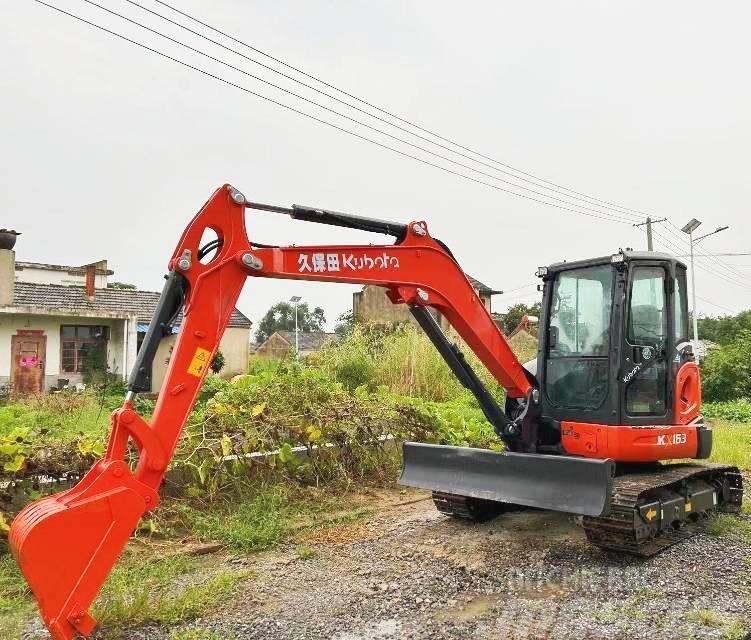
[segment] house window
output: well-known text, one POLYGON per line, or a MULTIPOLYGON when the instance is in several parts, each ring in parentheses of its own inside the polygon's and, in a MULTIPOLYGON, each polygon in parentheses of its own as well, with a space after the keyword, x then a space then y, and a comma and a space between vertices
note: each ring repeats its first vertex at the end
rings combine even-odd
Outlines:
POLYGON ((84 325, 80 326, 70 325, 62 325, 61 330, 61 368, 64 373, 83 373, 87 367, 103 365, 106 357, 106 343, 109 337, 109 327, 104 326, 84 325))

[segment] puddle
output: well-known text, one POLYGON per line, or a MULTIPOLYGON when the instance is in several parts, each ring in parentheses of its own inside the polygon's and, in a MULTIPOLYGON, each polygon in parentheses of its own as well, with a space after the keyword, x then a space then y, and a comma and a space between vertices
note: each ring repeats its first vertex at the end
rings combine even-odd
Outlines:
POLYGON ((493 594, 489 595, 479 595, 475 596, 470 599, 443 610, 436 613, 436 619, 445 622, 455 622, 460 623, 480 619, 492 613, 492 611, 502 605, 504 598, 503 594, 493 594))
POLYGON ((398 638, 397 634, 400 629, 401 623, 393 619, 380 621, 375 624, 354 632, 348 631, 333 636, 333 640, 385 640, 389 638, 398 638))

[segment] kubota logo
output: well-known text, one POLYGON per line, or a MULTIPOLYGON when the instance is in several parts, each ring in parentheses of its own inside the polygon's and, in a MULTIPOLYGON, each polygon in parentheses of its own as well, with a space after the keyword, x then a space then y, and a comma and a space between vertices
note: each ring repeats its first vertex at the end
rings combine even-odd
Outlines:
POLYGON ((641 363, 637 363, 632 370, 624 376, 623 381, 625 383, 627 383, 631 381, 639 371, 642 367, 641 363))

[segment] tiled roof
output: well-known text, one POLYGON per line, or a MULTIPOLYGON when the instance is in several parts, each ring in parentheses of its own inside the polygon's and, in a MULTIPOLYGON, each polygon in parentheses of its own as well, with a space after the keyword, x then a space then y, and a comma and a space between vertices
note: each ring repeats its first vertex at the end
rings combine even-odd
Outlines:
MULTIPOLYGON (((47 309, 57 309, 73 312, 77 311, 113 313, 136 315, 139 322, 149 323, 159 300, 160 293, 156 292, 127 289, 96 289, 93 301, 87 298, 85 287, 43 284, 24 282, 15 282, 14 305, 19 306, 39 307, 47 309)), ((229 327, 251 327, 251 321, 235 308, 229 323, 229 327)), ((178 323, 182 320, 178 317, 178 323)))
MULTIPOLYGON (((301 331, 298 334, 300 352, 316 351, 320 350, 325 343, 336 338, 338 334, 323 332, 307 332, 301 331)), ((293 347, 295 344, 295 331, 280 330, 276 332, 279 335, 293 347)))
POLYGON ((493 289, 489 287, 475 278, 465 273, 466 276, 470 283, 477 292, 481 294, 491 295, 502 292, 493 289))

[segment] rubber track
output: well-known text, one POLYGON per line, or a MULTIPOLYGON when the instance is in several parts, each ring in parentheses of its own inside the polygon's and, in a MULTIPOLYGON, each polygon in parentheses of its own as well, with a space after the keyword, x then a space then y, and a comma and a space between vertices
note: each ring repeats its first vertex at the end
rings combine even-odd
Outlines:
POLYGON ((644 557, 649 557, 693 535, 700 526, 699 522, 687 522, 679 529, 663 531, 653 538, 637 541, 634 524, 635 510, 640 504, 653 500, 655 492, 664 489, 680 492, 681 484, 687 479, 702 479, 709 482, 716 481, 724 476, 728 477, 730 487, 734 490, 734 496, 730 501, 716 505, 718 511, 739 512, 742 498, 742 477, 736 467, 725 465, 708 465, 674 464, 659 470, 637 474, 625 474, 615 478, 611 513, 606 517, 583 517, 583 524, 588 540, 593 544, 606 550, 616 551, 644 557))

